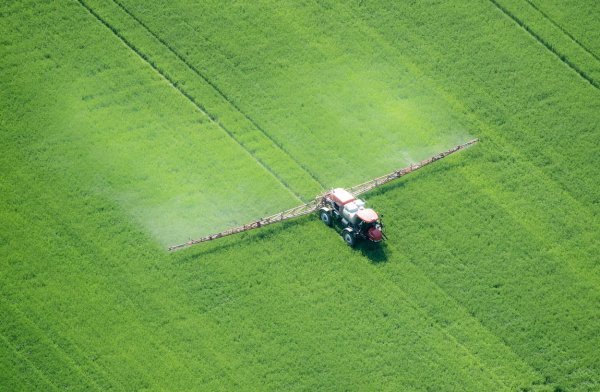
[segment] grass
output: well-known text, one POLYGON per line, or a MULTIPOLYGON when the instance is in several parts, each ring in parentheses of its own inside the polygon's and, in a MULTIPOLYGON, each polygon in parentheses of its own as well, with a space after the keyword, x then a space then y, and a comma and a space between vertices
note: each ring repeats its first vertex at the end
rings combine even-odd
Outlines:
POLYGON ((224 4, 215 2, 193 7, 183 2, 91 1, 64 3, 9 2, 0 7, 0 223, 0 390, 268 389, 485 390, 587 391, 600 386, 599 328, 598 157, 599 90, 572 67, 596 66, 566 34, 532 10, 532 3, 593 52, 596 41, 585 33, 597 20, 578 16, 581 10, 551 2, 405 3, 224 4), (326 185, 351 185, 459 142, 472 135, 482 138, 479 145, 366 195, 369 204, 383 214, 389 239, 382 248, 363 246, 353 250, 314 217, 306 217, 172 254, 163 250, 171 241, 295 205, 326 185))

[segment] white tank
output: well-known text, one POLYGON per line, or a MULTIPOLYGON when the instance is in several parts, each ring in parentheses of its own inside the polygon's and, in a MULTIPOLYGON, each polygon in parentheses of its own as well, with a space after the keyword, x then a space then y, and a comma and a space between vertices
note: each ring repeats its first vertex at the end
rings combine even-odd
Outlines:
POLYGON ((357 224, 359 219, 357 216, 357 212, 362 209, 364 209, 365 203, 363 200, 358 199, 354 201, 346 204, 343 209, 342 214, 345 219, 353 224, 357 224))

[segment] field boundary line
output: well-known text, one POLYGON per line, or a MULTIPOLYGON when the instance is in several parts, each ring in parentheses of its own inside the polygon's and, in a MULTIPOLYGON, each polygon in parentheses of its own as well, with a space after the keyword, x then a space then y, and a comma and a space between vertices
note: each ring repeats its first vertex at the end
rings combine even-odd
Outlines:
POLYGON ((574 71, 591 85, 598 90, 600 90, 600 84, 597 82, 584 71, 580 69, 577 65, 570 60, 564 55, 559 52, 540 35, 535 32, 523 21, 505 7, 499 4, 497 0, 488 0, 507 17, 513 21, 522 28, 539 43, 552 53, 562 62, 574 71))
POLYGON ((104 19, 98 13, 82 0, 75 0, 84 8, 99 22, 111 31, 122 43, 136 54, 140 59, 146 63, 176 90, 188 100, 203 114, 207 117, 220 128, 239 146, 248 154, 265 170, 270 174, 287 190, 299 201, 304 201, 300 195, 290 188, 289 184, 259 158, 251 152, 235 137, 233 133, 220 122, 214 115, 210 114, 204 106, 198 102, 164 71, 153 61, 133 44, 128 40, 115 28, 104 19))
POLYGON ((205 75, 201 72, 172 46, 151 29, 140 19, 130 11, 118 0, 112 0, 115 4, 147 31, 151 35, 178 58, 183 64, 212 88, 230 105, 247 120, 281 151, 286 155, 303 170, 314 180, 325 189, 327 188, 310 169, 300 162, 286 149, 267 132, 251 117, 236 104, 227 94, 205 75))
POLYGON ((556 22, 548 14, 543 11, 534 3, 530 0, 524 0, 534 9, 550 22, 550 23, 556 27, 586 52, 596 59, 596 60, 600 62, 600 57, 590 50, 584 45, 576 38, 564 28, 556 22))

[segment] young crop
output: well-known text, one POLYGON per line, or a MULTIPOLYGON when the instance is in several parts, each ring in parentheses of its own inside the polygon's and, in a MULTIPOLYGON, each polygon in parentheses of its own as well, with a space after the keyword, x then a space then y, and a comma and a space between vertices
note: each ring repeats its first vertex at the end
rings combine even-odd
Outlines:
POLYGON ((582 45, 595 54, 597 44, 588 30, 600 31, 592 4, 588 16, 557 2, 497 0, 513 17, 491 2, 314 2, 302 3, 263 2, 109 1, 83 0, 61 4, 28 0, 0 5, 0 371, 0 390, 237 390, 483 390, 574 391, 597 390, 600 385, 600 329, 598 188, 600 103, 597 88, 561 59, 562 55, 593 78, 594 63, 579 56, 582 45), (468 139, 472 135, 482 141, 475 147, 365 195, 368 205, 381 212, 389 240, 380 247, 347 248, 339 235, 309 216, 173 254, 165 252, 166 245, 286 209, 328 187, 355 184, 468 139))

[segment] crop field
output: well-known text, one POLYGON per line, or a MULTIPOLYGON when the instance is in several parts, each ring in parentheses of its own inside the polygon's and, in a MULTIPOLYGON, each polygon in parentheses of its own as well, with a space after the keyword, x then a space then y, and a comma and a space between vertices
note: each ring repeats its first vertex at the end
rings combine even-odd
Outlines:
POLYGON ((600 381, 600 3, 593 1, 520 0, 456 1, 288 1, 72 0, 50 2, 5 0, 0 5, 0 391, 63 390, 256 390, 599 391, 600 381), (365 195, 368 204, 382 214, 389 239, 380 246, 361 245, 354 249, 312 215, 172 253, 166 247, 296 206, 335 186, 349 187, 430 156, 476 136, 479 144, 365 195))

